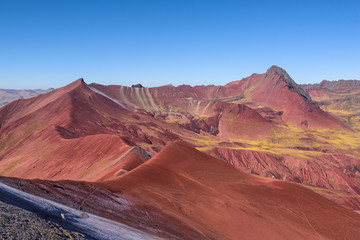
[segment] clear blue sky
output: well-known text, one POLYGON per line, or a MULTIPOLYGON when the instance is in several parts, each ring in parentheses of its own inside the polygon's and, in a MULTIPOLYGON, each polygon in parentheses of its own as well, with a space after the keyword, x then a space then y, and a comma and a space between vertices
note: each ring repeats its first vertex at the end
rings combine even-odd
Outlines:
POLYGON ((253 73, 263 73, 272 65, 277 65, 285 69, 297 83, 310 83, 319 82, 324 79, 360 79, 360 1, 332 0, 241 1, 181 0, 108 1, 104 0, 0 0, 0 88, 38 88, 61 87, 81 77, 88 83, 129 85, 141 83, 145 86, 173 85, 188 84, 193 85, 222 84, 248 76, 253 73))

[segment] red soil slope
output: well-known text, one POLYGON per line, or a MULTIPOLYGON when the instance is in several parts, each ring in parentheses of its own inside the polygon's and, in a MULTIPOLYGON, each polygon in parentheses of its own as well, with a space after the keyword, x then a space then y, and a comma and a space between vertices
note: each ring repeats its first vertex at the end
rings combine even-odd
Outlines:
POLYGON ((360 235, 360 216, 345 209, 309 190, 293 184, 253 176, 241 172, 233 167, 206 154, 202 153, 183 143, 175 142, 167 146, 153 158, 144 164, 114 181, 106 182, 101 185, 110 190, 139 199, 138 207, 143 206, 145 200, 147 205, 154 206, 170 216, 182 222, 203 234, 203 238, 220 239, 331 239, 338 238, 357 239, 360 235))
POLYGON ((254 74, 247 78, 230 83, 225 86, 166 86, 155 88, 91 85, 87 85, 80 79, 69 85, 49 93, 31 99, 15 101, 0 109, 0 175, 25 178, 36 178, 56 180, 67 179, 89 181, 102 181, 115 179, 145 162, 149 157, 144 150, 153 153, 159 152, 167 142, 177 140, 185 141, 196 147, 232 164, 241 170, 264 176, 296 182, 319 188, 324 195, 349 208, 360 209, 360 168, 358 162, 360 142, 348 134, 357 134, 349 130, 341 121, 318 108, 311 99, 287 74, 284 70, 274 66, 269 69, 266 74, 254 74), (315 129, 318 127, 336 128, 341 130, 315 129), (302 126, 304 130, 293 126, 302 126))
POLYGON ((326 154, 313 157, 311 160, 287 155, 277 156, 264 152, 251 150, 238 149, 234 149, 219 146, 208 150, 206 152, 230 164, 243 171, 258 175, 302 184, 315 190, 337 203, 350 209, 360 209, 360 188, 359 190, 360 182, 359 174, 357 171, 358 159, 339 154, 326 154))
POLYGON ((110 166, 108 171, 103 171, 103 173, 95 180, 98 181, 103 181, 108 180, 115 179, 129 171, 130 171, 140 165, 147 161, 150 157, 144 150, 137 146, 134 146, 120 157, 120 158, 116 160, 116 163, 115 163, 110 166))
POLYGON ((28 192, 61 202, 74 207, 119 221, 160 236, 173 239, 358 239, 360 235, 360 216, 320 196, 312 191, 295 184, 255 176, 241 172, 230 165, 208 155, 200 152, 182 142, 175 142, 168 145, 159 153, 150 160, 133 170, 112 181, 94 184, 67 181, 53 182, 36 180, 29 181, 1 178, 7 183, 28 192))
POLYGON ((91 86, 105 93, 115 99, 121 102, 129 108, 138 111, 144 111, 152 114, 152 115, 177 124, 181 127, 191 130, 198 133, 202 130, 213 135, 223 135, 249 137, 256 137, 268 135, 271 130, 277 128, 274 124, 262 116, 256 111, 242 104, 231 103, 227 101, 222 101, 221 97, 226 98, 229 91, 230 93, 235 89, 211 86, 200 86, 192 87, 184 85, 178 87, 166 86, 155 88, 123 87, 125 86, 105 86, 97 84, 91 84, 91 86))
MULTIPOLYGON (((169 85, 155 88, 112 86, 92 85, 131 108, 150 113, 157 118, 198 133, 210 133, 218 138, 201 138, 197 141, 183 136, 180 138, 193 144, 221 159, 233 164, 240 169, 265 176, 297 182, 327 190, 324 195, 349 208, 354 209, 360 208, 360 174, 358 166, 359 146, 358 139, 343 137, 339 140, 339 135, 352 130, 350 126, 338 118, 320 109, 307 92, 294 82, 284 70, 276 66, 272 66, 265 74, 254 74, 239 81, 235 81, 223 86, 192 86, 183 85, 176 87, 169 85), (227 142, 242 141, 242 139, 249 139, 254 140, 250 151, 243 147, 238 148, 235 143, 219 148, 220 142, 227 142), (317 139, 312 132, 328 131, 322 134, 322 139, 317 139), (333 133, 326 129, 333 129, 344 132, 333 133), (344 149, 340 146, 352 145, 350 149, 344 149), (291 135, 299 135, 296 140, 292 139, 291 135), (338 147, 333 148, 332 141, 337 143, 338 147), (272 149, 280 139, 277 149, 272 149), (289 143, 285 142, 282 138, 289 138, 289 143), (212 144, 218 140, 219 144, 212 144)), ((337 93, 345 93, 343 87, 337 87, 337 93)), ((351 117, 357 122, 357 117, 347 116, 347 120, 351 117)), ((345 100, 343 105, 350 106, 345 100)))
POLYGON ((100 90, 112 97, 122 102, 130 108, 152 111, 177 110, 181 113, 189 113, 195 115, 204 115, 212 101, 239 102, 245 103, 253 107, 258 107, 260 112, 263 107, 271 108, 274 112, 280 113, 283 121, 304 128, 333 128, 350 129, 343 122, 320 109, 311 99, 311 98, 300 86, 296 84, 284 70, 276 66, 272 66, 265 74, 254 74, 247 78, 237 81, 232 82, 224 86, 197 86, 193 87, 186 85, 175 87, 171 85, 153 88, 114 86, 104 86, 97 84, 90 85, 100 90))
POLYGON ((306 128, 336 128, 349 129, 345 124, 322 110, 313 102, 308 94, 298 85, 290 77, 284 70, 276 66, 272 66, 265 74, 256 75, 238 82, 234 82, 226 86, 247 85, 247 97, 250 101, 270 108, 283 113, 282 118, 285 122, 289 122, 295 126, 306 128))
MULTIPOLYGON (((81 79, 71 84, 49 93, 31 99, 14 101, 0 110, 0 160, 0 174, 4 176, 13 176, 31 178, 56 179, 95 180, 99 174, 105 174, 106 170, 111 170, 115 167, 120 167, 121 163, 118 159, 133 147, 132 143, 119 136, 109 127, 102 127, 101 123, 107 121, 111 127, 111 118, 120 118, 131 113, 117 104, 93 91, 81 79)), ((144 159, 135 157, 128 161, 127 171, 142 163, 144 159)), ((119 127, 118 131, 123 130, 119 127)))

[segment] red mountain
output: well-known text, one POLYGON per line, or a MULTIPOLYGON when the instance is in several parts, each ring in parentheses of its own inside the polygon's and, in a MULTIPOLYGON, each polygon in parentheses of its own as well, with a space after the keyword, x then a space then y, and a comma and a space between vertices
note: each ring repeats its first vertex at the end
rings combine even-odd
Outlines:
MULTIPOLYGON (((124 114, 128 114, 130 119, 135 119, 127 109, 105 97, 94 92, 81 79, 65 87, 31 99, 15 101, 0 110, 0 118, 1 126, 0 163, 2 175, 32 178, 57 179, 74 179, 93 180, 104 173, 105 169, 111 170, 122 164, 122 156, 135 145, 128 140, 116 134, 111 126, 116 124, 120 126, 120 120, 113 122, 113 119, 122 119, 124 114), (103 127, 102 124, 108 125, 111 127, 103 127)), ((140 153, 139 159, 145 160, 140 153)), ((121 125, 122 129, 127 127, 121 125)))
POLYGON ((175 87, 171 85, 155 88, 112 86, 104 86, 96 84, 92 84, 93 87, 98 89, 131 108, 157 112, 158 111, 169 110, 192 113, 194 116, 199 115, 207 115, 212 108, 212 103, 220 101, 234 103, 244 103, 251 107, 262 108, 269 108, 281 115, 283 122, 289 122, 295 126, 307 128, 341 128, 350 129, 345 124, 322 110, 312 101, 310 96, 298 85, 294 82, 288 74, 282 69, 276 66, 272 66, 265 74, 254 74, 247 78, 237 81, 232 82, 224 86, 200 86, 192 87, 185 85, 175 87))
POLYGON ((175 87, 171 85, 154 88, 145 88, 140 85, 131 87, 117 86, 105 86, 97 84, 90 85, 103 92, 137 112, 143 112, 176 125, 202 134, 209 133, 216 136, 189 138, 184 136, 180 138, 193 144, 199 148, 244 170, 260 175, 302 183, 330 190, 325 192, 319 191, 334 200, 348 207, 356 209, 360 207, 359 189, 360 179, 360 168, 356 167, 358 164, 360 136, 344 121, 318 107, 319 103, 312 100, 311 96, 291 79, 285 71, 277 66, 273 66, 264 74, 255 74, 241 80, 232 82, 224 86, 197 86, 193 87, 185 85, 175 87))
POLYGON ((103 216, 162 237, 176 239, 332 239, 336 238, 357 239, 360 234, 360 216, 320 196, 312 191, 295 184, 254 176, 241 172, 232 166, 201 152, 181 142, 174 142, 166 146, 161 152, 145 163, 115 180, 94 184, 65 181, 56 182, 40 181, 27 181, 12 179, 1 179, 13 186, 20 186, 25 191, 67 204, 76 208, 103 216))
MULTIPOLYGON (((360 169, 359 165, 360 149, 360 138, 356 126, 342 116, 328 113, 312 88, 298 86, 283 69, 273 66, 264 74, 254 74, 247 78, 221 86, 175 86, 170 85, 154 88, 146 88, 139 84, 129 87, 111 85, 87 84, 80 79, 64 87, 30 99, 20 99, 0 108, 0 175, 25 179, 41 179, 45 181, 30 181, 36 184, 50 184, 46 181, 71 180, 60 184, 90 188, 95 186, 115 194, 125 194, 139 210, 144 206, 160 216, 164 236, 234 238, 240 231, 254 237, 259 236, 236 224, 220 229, 221 223, 229 224, 224 216, 228 216, 231 221, 264 225, 258 234, 271 234, 280 238, 280 225, 284 224, 298 233, 283 230, 283 237, 305 238, 310 235, 309 226, 322 236, 331 236, 324 231, 337 224, 335 220, 330 220, 312 209, 291 203, 293 198, 276 196, 264 199, 239 193, 229 182, 239 183, 247 193, 256 181, 255 190, 264 189, 265 196, 274 190, 279 195, 277 185, 284 186, 285 194, 292 195, 296 191, 304 192, 312 201, 319 202, 319 209, 336 209, 347 216, 349 212, 309 191, 289 183, 243 174, 239 170, 261 176, 299 183, 352 210, 360 210, 360 169), (281 224, 276 226, 265 201, 275 205, 285 204, 280 215, 281 224), (287 215, 285 211, 306 212, 304 219, 310 216, 315 220, 306 226, 294 227, 300 216, 287 215), (218 160, 201 153, 182 143, 175 143, 164 149, 165 143, 180 140, 223 161, 218 160), (259 208, 269 222, 251 218, 258 213, 259 208), (189 196, 181 194, 188 189, 192 190, 189 196), (232 207, 226 210, 226 198, 232 207), (318 221, 321 227, 324 223, 327 228, 315 227, 318 221), (211 205, 204 204, 205 199, 211 200, 211 205), (206 209, 213 205, 214 209, 208 213, 206 209), (192 196, 197 190, 201 195, 192 196), (246 201, 254 202, 254 206, 249 205, 246 201), (240 211, 236 206, 244 204, 240 211), (182 227, 186 235, 181 235, 182 227), (198 213, 193 215, 186 211, 198 213)), ((142 228, 133 222, 109 211, 101 212, 95 204, 89 210, 101 215, 142 228)), ((343 96, 345 90, 338 87, 331 96, 343 96)), ((55 191, 50 185, 48 192, 55 191)), ((349 234, 353 234, 353 229, 348 229, 349 234)), ((320 96, 330 96, 329 92, 320 96)))

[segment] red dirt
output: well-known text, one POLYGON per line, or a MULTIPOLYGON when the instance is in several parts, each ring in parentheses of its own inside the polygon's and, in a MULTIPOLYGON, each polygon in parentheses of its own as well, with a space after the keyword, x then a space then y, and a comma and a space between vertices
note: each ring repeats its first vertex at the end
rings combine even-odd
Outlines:
POLYGON ((1 109, 0 150, 0 174, 4 176, 14 176, 28 178, 89 180, 95 180, 99 174, 104 174, 104 169, 110 165, 133 146, 134 144, 117 135, 115 131, 111 131, 113 118, 129 115, 129 111, 122 108, 106 98, 90 90, 81 79, 71 84, 49 93, 30 99, 17 101, 1 109), (101 127, 102 123, 109 124, 107 128, 101 127))
POLYGON ((345 209, 313 192, 297 185, 280 181, 262 178, 243 173, 233 167, 206 154, 202 153, 183 143, 177 142, 168 145, 158 154, 154 158, 115 181, 107 182, 100 184, 109 190, 140 199, 145 200, 147 205, 154 206, 169 215, 202 233, 204 238, 219 239, 332 239, 344 236, 348 239, 357 239, 360 235, 360 218, 357 214, 345 209))
MULTIPOLYGON (((277 131, 286 131, 286 124, 292 124, 310 130, 316 128, 337 128, 346 131, 350 129, 338 119, 319 109, 307 94, 293 82, 284 70, 274 66, 264 74, 254 74, 239 81, 235 81, 223 86, 164 86, 156 88, 91 85, 119 102, 117 103, 103 95, 95 92, 81 79, 55 91, 29 99, 15 101, 0 109, 0 175, 24 178, 38 178, 50 180, 62 180, 66 179, 88 181, 119 180, 140 167, 148 158, 143 150, 153 153, 159 152, 167 142, 178 140, 186 141, 247 172, 317 187, 316 191, 344 206, 353 209, 360 209, 360 170, 354 147, 348 152, 333 150, 312 139, 292 148, 301 151, 313 151, 321 156, 302 159, 284 154, 280 157, 273 154, 250 150, 235 149, 231 146, 220 146, 221 142, 233 142, 235 138, 255 141, 252 146, 262 145, 260 140, 268 140, 270 134, 277 131), (135 147, 138 151, 126 153, 135 147)), ((340 87, 337 91, 341 92, 348 91, 340 87)), ((208 168, 203 166, 204 172, 208 168)))
POLYGON ((140 148, 136 146, 135 146, 122 155, 120 158, 116 159, 114 163, 110 166, 108 171, 104 171, 96 180, 97 181, 103 181, 115 179, 129 171, 130 171, 139 166, 148 160, 150 157, 145 151, 140 148))
POLYGON ((253 88, 249 94, 251 101, 271 108, 283 112, 282 118, 285 122, 289 122, 296 126, 313 129, 314 128, 333 128, 350 129, 342 122, 320 109, 311 99, 304 90, 296 84, 284 70, 278 67, 273 66, 263 75, 261 79, 256 79, 251 85, 253 88))
POLYGON ((227 148, 226 146, 223 147, 217 147, 207 150, 207 153, 220 159, 228 163, 245 172, 286 181, 300 183, 306 186, 312 187, 317 187, 316 191, 337 203, 349 209, 360 209, 360 198, 359 193, 360 179, 354 174, 358 160, 344 155, 336 154, 326 155, 314 157, 310 160, 298 158, 292 156, 284 155, 276 157, 275 155, 263 152, 248 150, 227 148))
MULTIPOLYGON (((183 113, 204 114, 209 107, 207 104, 211 101, 222 101, 237 98, 241 99, 243 98, 248 99, 247 105, 251 106, 256 103, 282 113, 281 117, 283 122, 289 122, 295 126, 312 129, 315 128, 331 128, 350 129, 348 126, 338 119, 322 110, 312 101, 310 97, 301 87, 296 84, 284 70, 276 66, 272 66, 265 74, 254 74, 247 78, 237 81, 232 82, 224 86, 197 86, 193 87, 186 85, 175 87, 171 85, 153 88, 141 88, 118 86, 113 85, 109 86, 105 86, 97 84, 90 85, 104 92, 113 98, 125 103, 129 108, 140 109, 145 109, 153 111, 168 110, 171 108, 178 109, 183 113)), ((250 119, 255 121, 258 119, 250 119)))
POLYGON ((76 208, 81 205, 82 210, 97 214, 129 225, 166 238, 196 239, 357 239, 360 235, 360 215, 344 208, 324 198, 312 191, 295 184, 255 176, 241 172, 230 165, 201 152, 181 142, 175 142, 168 145, 159 153, 150 160, 115 180, 93 184, 83 182, 63 181, 54 182, 37 180, 29 181, 1 178, 3 182, 33 194, 61 202, 76 208), (87 198, 86 203, 82 204, 84 198, 87 198))

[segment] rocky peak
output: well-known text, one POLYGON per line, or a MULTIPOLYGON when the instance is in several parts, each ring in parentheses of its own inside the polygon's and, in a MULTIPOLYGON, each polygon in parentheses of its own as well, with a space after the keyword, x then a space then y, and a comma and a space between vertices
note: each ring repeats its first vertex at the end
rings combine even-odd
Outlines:
POLYGON ((269 68, 265 74, 265 78, 270 78, 275 75, 278 75, 279 77, 279 81, 282 81, 286 83, 289 89, 290 90, 299 94, 304 98, 307 100, 311 100, 311 97, 294 81, 285 70, 275 65, 273 65, 273 66, 269 68))
POLYGON ((133 88, 145 88, 140 84, 136 84, 134 85, 130 86, 133 88))

